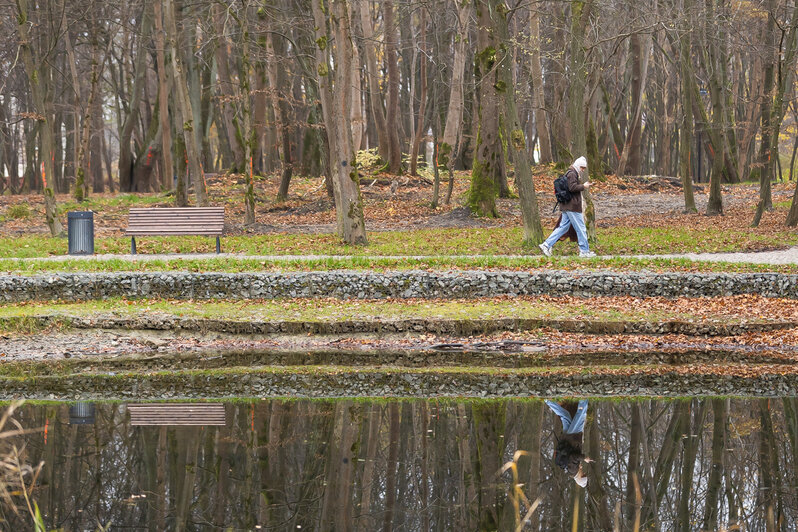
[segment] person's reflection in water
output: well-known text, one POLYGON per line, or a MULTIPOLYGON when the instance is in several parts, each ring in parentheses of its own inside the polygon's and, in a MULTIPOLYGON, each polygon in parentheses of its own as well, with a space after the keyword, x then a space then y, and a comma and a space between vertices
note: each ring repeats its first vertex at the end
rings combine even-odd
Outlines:
POLYGON ((587 414, 588 400, 584 399, 578 402, 572 401, 563 401, 559 404, 549 400, 544 401, 548 406, 562 420, 562 435, 556 435, 557 445, 554 456, 555 463, 569 474, 579 486, 583 487, 587 486, 587 477, 582 470, 582 462, 591 462, 592 460, 582 454, 582 444, 584 427, 587 414))

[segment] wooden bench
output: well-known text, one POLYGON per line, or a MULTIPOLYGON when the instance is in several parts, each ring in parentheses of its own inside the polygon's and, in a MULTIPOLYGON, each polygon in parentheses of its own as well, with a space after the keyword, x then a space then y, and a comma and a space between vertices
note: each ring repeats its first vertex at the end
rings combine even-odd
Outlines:
POLYGON ((136 244, 135 237, 145 235, 203 235, 216 236, 216 252, 220 254, 220 237, 223 233, 224 227, 224 207, 184 207, 180 208, 131 208, 128 217, 128 226, 125 232, 125 236, 131 236, 131 253, 136 255, 136 244))

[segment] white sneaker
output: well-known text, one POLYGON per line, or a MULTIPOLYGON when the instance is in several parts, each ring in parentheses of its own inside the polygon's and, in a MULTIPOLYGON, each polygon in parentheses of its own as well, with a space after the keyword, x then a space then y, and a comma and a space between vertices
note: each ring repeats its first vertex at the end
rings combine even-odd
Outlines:
POLYGON ((549 257, 552 256, 552 252, 551 248, 544 243, 540 243, 542 244, 539 244, 539 247, 545 256, 549 257))
POLYGON ((584 258, 591 258, 596 257, 596 253, 595 253, 591 251, 585 252, 581 252, 580 250, 579 257, 584 258))

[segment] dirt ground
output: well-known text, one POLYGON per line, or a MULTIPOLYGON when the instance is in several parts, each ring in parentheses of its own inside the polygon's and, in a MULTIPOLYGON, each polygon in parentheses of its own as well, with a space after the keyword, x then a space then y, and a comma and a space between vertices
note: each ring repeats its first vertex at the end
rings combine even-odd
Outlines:
MULTIPOLYGON (((521 225, 518 199, 498 199, 499 219, 476 218, 464 207, 469 185, 468 172, 457 172, 451 203, 431 208, 432 182, 425 178, 401 177, 363 178, 361 183, 367 229, 371 231, 396 231, 429 228, 513 227, 521 225)), ((241 176, 209 174, 207 180, 211 205, 225 205, 227 212, 227 234, 304 233, 335 233, 335 216, 332 199, 327 198, 322 178, 296 178, 292 183, 288 201, 275 203, 278 180, 276 176, 259 177, 256 188, 256 223, 247 227, 242 223, 244 208, 241 176)), ((705 183, 694 186, 698 215, 686 215, 682 213, 684 203, 681 185, 675 177, 628 177, 606 176, 606 181, 594 183, 592 190, 599 227, 670 225, 715 225, 718 218, 702 216, 707 200, 705 183)), ((42 196, 38 193, 20 196, 0 195, 0 236, 19 236, 29 234, 47 234, 42 196), (15 204, 26 204, 32 214, 26 218, 12 218, 8 209, 15 204)), ((106 193, 92 196, 103 200, 87 206, 95 211, 95 234, 100 237, 122 236, 130 202, 112 200, 120 195, 106 193)), ((740 227, 748 226, 758 198, 758 187, 751 185, 723 186, 723 198, 726 212, 722 223, 740 227)), ((535 177, 539 208, 545 226, 552 227, 557 214, 551 211, 555 203, 550 173, 539 173, 535 177)), ((789 202, 795 190, 792 183, 773 185, 773 202, 789 202)), ((764 217, 762 226, 781 225, 787 208, 782 207, 764 217)), ((66 211, 86 208, 74 204, 68 195, 57 195, 57 201, 62 207, 62 222, 66 223, 66 211)), ((172 197, 168 195, 144 194, 161 198, 152 206, 172 206, 172 197)), ((441 199, 445 194, 447 184, 446 180, 441 185, 441 199)))
POLYGON ((545 353, 555 356, 574 353, 675 352, 689 350, 720 350, 754 356, 772 355, 791 363, 798 360, 798 330, 792 329, 751 333, 735 336, 706 337, 677 334, 653 335, 624 334, 598 335, 565 332, 544 328, 536 331, 507 332, 465 337, 429 334, 399 334, 379 335, 367 334, 314 336, 242 335, 180 331, 140 331, 91 329, 30 335, 12 334, 1 336, 0 359, 6 361, 37 360, 56 361, 75 357, 89 360, 100 357, 113 357, 127 355, 147 356, 169 353, 194 353, 212 356, 225 352, 282 350, 315 351, 431 350, 446 350, 498 352, 526 352, 545 353))

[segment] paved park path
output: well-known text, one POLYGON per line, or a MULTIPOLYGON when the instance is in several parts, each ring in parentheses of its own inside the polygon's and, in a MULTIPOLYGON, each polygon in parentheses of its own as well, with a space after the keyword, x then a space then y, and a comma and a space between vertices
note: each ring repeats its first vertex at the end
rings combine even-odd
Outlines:
MULTIPOLYGON (((242 259, 275 262, 315 261, 322 260, 346 260, 354 258, 369 260, 388 259, 397 260, 408 259, 423 260, 428 259, 467 258, 478 259, 486 256, 478 255, 430 255, 394 256, 302 255, 249 255, 229 253, 210 254, 106 254, 86 256, 66 255, 27 259, 21 260, 62 260, 67 259, 91 261, 116 260, 141 261, 161 261, 181 259, 186 260, 219 259, 242 259)), ((758 252, 668 254, 664 255, 626 255, 622 256, 600 255, 599 258, 685 259, 696 261, 766 264, 774 265, 789 264, 798 264, 798 246, 781 250, 758 252)), ((502 255, 506 258, 527 258, 531 255, 502 255)))

